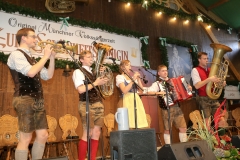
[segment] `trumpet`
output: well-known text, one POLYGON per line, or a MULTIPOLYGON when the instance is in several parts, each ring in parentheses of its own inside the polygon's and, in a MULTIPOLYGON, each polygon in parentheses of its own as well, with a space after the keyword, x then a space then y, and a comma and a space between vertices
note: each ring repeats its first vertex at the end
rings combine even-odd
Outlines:
POLYGON ((52 46, 53 50, 57 53, 66 53, 67 51, 68 50, 74 52, 72 53, 77 53, 78 49, 78 47, 76 44, 75 46, 65 45, 65 43, 62 44, 61 42, 56 43, 48 41, 40 41, 39 43, 38 41, 38 46, 42 48, 41 49, 45 48, 47 44, 53 45, 52 46))

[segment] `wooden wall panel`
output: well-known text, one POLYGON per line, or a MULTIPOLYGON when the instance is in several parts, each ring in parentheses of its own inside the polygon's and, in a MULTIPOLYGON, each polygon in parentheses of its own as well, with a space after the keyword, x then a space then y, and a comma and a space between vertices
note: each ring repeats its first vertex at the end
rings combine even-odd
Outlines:
POLYGON ((4 67, 3 63, 0 63, 0 91, 4 90, 3 89, 3 78, 4 80, 3 73, 4 75, 3 70, 3 65, 4 67))

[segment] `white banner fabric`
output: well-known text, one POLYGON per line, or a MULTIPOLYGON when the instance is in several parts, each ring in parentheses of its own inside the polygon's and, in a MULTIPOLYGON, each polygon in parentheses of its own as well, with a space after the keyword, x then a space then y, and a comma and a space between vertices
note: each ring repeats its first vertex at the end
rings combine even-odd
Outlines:
MULTIPOLYGON (((34 18, 27 16, 21 15, 17 13, 13 14, 9 14, 2 11, 0 11, 0 22, 1 20, 0 29, 0 50, 6 54, 7 54, 17 49, 17 44, 15 36, 18 30, 22 28, 33 28, 37 36, 38 41, 47 41, 56 42, 62 40, 69 41, 68 45, 74 46, 77 45, 78 49, 76 55, 85 50, 90 50, 96 56, 92 48, 92 42, 95 41, 98 43, 101 43, 109 45, 113 48, 107 55, 107 56, 115 58, 119 60, 124 60, 128 59, 133 66, 141 66, 142 64, 141 52, 140 50, 141 44, 139 39, 133 37, 129 37, 106 32, 99 29, 85 28, 78 26, 73 26, 67 22, 68 17, 60 19, 59 18, 59 22, 48 21, 34 18)), ((31 53, 36 57, 40 57, 43 55, 42 51, 40 47, 36 47, 31 53)), ((56 54, 58 59, 72 60, 72 58, 67 54, 56 54)), ((77 58, 78 56, 74 57, 77 58)))

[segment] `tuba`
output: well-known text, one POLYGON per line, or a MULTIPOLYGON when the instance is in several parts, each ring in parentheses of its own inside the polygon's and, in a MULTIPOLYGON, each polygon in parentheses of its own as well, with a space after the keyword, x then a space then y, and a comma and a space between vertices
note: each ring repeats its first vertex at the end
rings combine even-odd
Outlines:
POLYGON ((97 50, 97 56, 95 65, 95 69, 94 69, 93 73, 95 73, 97 78, 100 77, 107 77, 109 80, 106 84, 99 86, 100 91, 103 96, 106 97, 111 96, 113 94, 114 88, 114 79, 113 74, 110 68, 106 66, 103 65, 103 61, 107 52, 113 49, 112 48, 112 47, 108 45, 100 43, 96 43, 94 40, 93 45, 97 50), (100 72, 100 67, 103 66, 105 67, 105 70, 102 72, 100 72))
POLYGON ((222 44, 212 43, 210 46, 213 48, 214 52, 213 58, 211 63, 211 67, 209 75, 209 77, 216 75, 219 79, 220 77, 220 82, 209 82, 206 87, 206 92, 208 96, 212 99, 217 99, 220 97, 222 90, 224 86, 223 85, 226 78, 228 72, 228 68, 229 62, 226 60, 225 59, 223 63, 222 61, 223 57, 226 52, 231 52, 232 50, 231 48, 222 44))

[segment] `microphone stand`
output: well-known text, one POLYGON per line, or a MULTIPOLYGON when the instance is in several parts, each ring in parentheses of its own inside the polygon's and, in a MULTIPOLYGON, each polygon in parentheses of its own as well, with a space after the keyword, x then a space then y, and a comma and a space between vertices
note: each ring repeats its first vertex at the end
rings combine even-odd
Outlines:
MULTIPOLYGON (((152 76, 157 77, 156 75, 151 72, 146 68, 143 69, 152 75, 152 76)), ((143 68, 143 67, 142 66, 142 68, 143 68)))
MULTIPOLYGON (((87 144, 88 154, 87 159, 90 160, 90 154, 91 156, 90 152, 91 154, 90 145, 90 137, 89 135, 90 131, 90 127, 89 123, 90 125, 89 112, 89 103, 88 88, 88 79, 85 73, 83 71, 85 78, 84 83, 86 90, 86 115, 87 131, 87 142, 88 146, 87 144)), ((92 84, 91 82, 92 86, 95 86, 92 84)))
POLYGON ((122 69, 121 68, 120 66, 119 69, 126 74, 133 83, 133 86, 132 86, 134 93, 134 110, 135 124, 135 129, 137 129, 138 128, 137 123, 137 115, 136 100, 136 91, 138 88, 143 91, 143 88, 142 88, 135 82, 131 76, 122 69))

